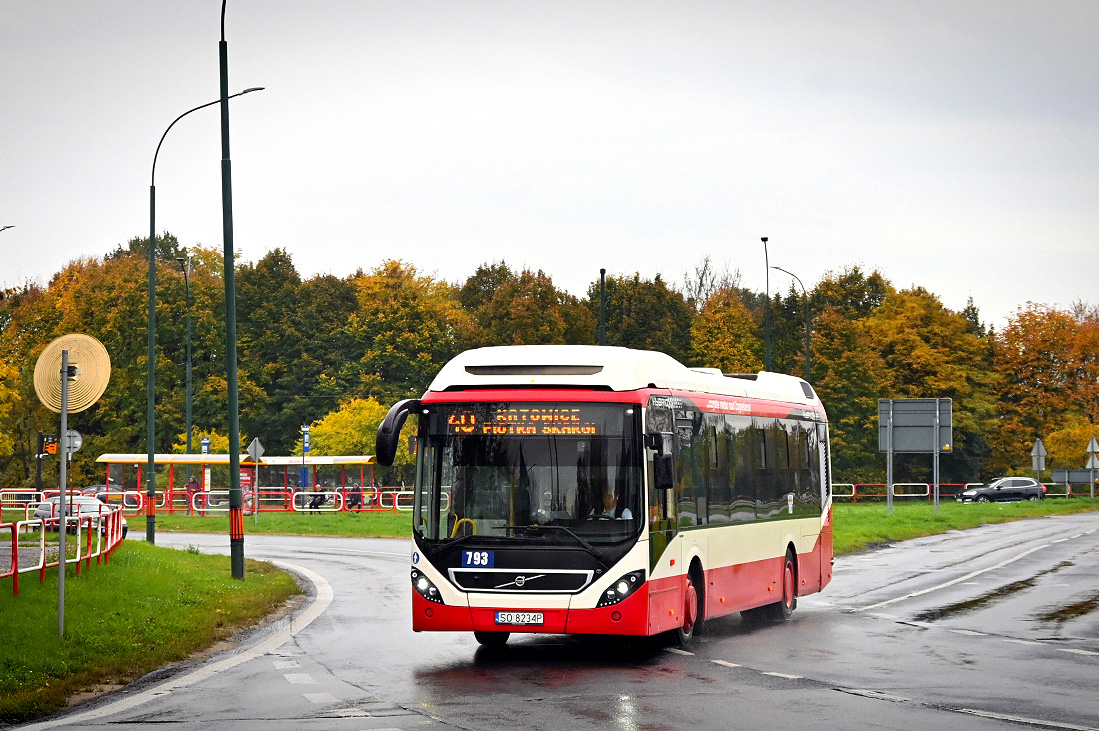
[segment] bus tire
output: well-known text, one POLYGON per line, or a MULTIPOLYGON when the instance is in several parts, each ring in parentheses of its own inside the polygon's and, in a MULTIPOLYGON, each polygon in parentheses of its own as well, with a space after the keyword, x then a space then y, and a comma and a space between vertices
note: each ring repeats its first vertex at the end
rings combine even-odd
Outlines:
POLYGON ((684 599, 684 617, 681 626, 674 631, 675 638, 679 646, 684 649, 689 648, 697 635, 701 633, 704 607, 704 594, 703 573, 699 563, 694 560, 688 573, 684 599))
POLYGON ((792 548, 788 548, 784 559, 781 580, 782 597, 780 601, 769 606, 771 617, 774 621, 783 622, 789 619, 797 605, 797 568, 796 555, 792 548))
POLYGON ((487 648, 501 648, 506 644, 510 636, 510 632, 492 631, 475 631, 474 636, 478 643, 487 648))

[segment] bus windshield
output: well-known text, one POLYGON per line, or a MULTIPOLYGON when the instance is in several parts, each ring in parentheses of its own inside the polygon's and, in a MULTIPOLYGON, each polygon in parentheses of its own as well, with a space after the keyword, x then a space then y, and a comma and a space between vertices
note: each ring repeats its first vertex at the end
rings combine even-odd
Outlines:
POLYGON ((446 541, 472 535, 508 541, 605 544, 620 541, 636 534, 641 522, 641 490, 640 407, 623 404, 495 402, 467 404, 424 404, 420 427, 415 530, 428 540, 446 541))

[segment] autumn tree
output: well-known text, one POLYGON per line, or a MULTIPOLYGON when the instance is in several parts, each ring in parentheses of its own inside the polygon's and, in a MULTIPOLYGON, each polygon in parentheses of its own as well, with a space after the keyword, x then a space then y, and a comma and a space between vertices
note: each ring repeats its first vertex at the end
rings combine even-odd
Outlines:
POLYGON ((695 318, 690 328, 691 348, 690 365, 718 368, 726 373, 753 373, 763 368, 762 352, 763 344, 755 333, 756 324, 748 310, 735 291, 731 289, 722 289, 708 297, 707 303, 695 318))
POLYGON ((573 296, 556 288, 551 278, 542 271, 533 272, 527 269, 515 275, 504 263, 481 266, 459 291, 459 297, 475 326, 468 332, 466 347, 500 345, 549 344, 582 344, 594 342, 595 323, 588 309, 573 296))
POLYGON ((468 331, 468 316, 460 306, 455 289, 445 282, 420 274, 413 266, 390 259, 368 274, 361 274, 353 278, 359 305, 345 327, 362 355, 342 370, 340 380, 346 384, 345 396, 389 400, 420 395, 443 364, 457 353, 460 347, 460 333, 468 331))
POLYGON ((992 372, 989 343, 972 332, 971 324, 964 314, 945 309, 937 297, 918 287, 913 289, 889 293, 874 313, 865 319, 870 345, 886 365, 885 378, 888 398, 952 398, 954 446, 952 456, 941 463, 945 481, 964 482, 982 477, 982 461, 989 451, 987 439, 995 424, 995 376, 992 372))
POLYGON ((1029 450, 1035 439, 1076 425, 1099 422, 1099 320, 1084 309, 1078 314, 1031 303, 1014 315, 993 340, 993 364, 1001 380, 998 395, 999 427, 994 439, 997 469, 1004 472, 1024 470, 1029 466, 1029 450))
MULTIPOLYGON (((310 431, 312 454, 327 455, 369 455, 375 452, 377 429, 390 408, 373 398, 355 398, 344 402, 338 408, 312 424, 310 431)), ((383 484, 401 480, 410 481, 414 479, 415 457, 407 448, 401 448, 416 432, 416 418, 409 418, 404 425, 392 468, 377 468, 376 478, 383 484)), ((294 448, 294 454, 302 454, 302 442, 300 438, 294 448)))

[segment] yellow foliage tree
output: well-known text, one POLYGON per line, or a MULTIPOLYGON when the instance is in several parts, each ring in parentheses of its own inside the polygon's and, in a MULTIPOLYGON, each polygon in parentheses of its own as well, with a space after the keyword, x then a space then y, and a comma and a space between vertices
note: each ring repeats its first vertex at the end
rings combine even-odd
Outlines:
POLYGON ((693 365, 718 368, 727 373, 745 373, 759 371, 763 366, 760 356, 760 341, 754 332, 755 326, 751 314, 733 289, 722 289, 712 295, 691 326, 691 360, 693 365))
MULTIPOLYGON (((311 443, 310 448, 311 454, 332 456, 337 455, 370 455, 375 453, 377 429, 390 408, 371 397, 366 399, 358 398, 349 400, 320 420, 312 424, 310 430, 311 443)), ((406 449, 398 448, 393 467, 399 477, 407 480, 412 478, 411 468, 415 466, 415 457, 406 449)), ((416 422, 412 419, 408 419, 402 431, 401 444, 407 444, 409 437, 415 434, 416 422)), ((301 455, 303 450, 302 442, 299 438, 294 454, 301 455)))

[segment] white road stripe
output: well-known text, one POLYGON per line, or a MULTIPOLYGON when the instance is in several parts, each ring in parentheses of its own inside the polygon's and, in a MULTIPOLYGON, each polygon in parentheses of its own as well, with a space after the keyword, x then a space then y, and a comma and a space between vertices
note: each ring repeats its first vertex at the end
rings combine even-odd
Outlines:
POLYGON ((712 660, 713 663, 726 667, 732 668, 736 668, 741 667, 741 665, 727 661, 721 660, 712 660))
POLYGON ((800 679, 803 677, 797 675, 787 674, 775 672, 767 672, 765 671, 760 674, 787 679, 800 679))
POLYGON ((295 673, 284 675, 285 679, 292 684, 316 684, 316 681, 313 680, 310 674, 306 673, 295 673))
POLYGON ((691 652, 678 648, 666 648, 666 652, 682 655, 688 656, 692 656, 696 653, 691 652))
POLYGON ((301 631, 325 611, 333 600, 333 591, 330 584, 322 577, 313 571, 297 565, 275 560, 270 563, 298 573, 314 584, 317 596, 312 605, 286 625, 253 647, 215 662, 202 665, 192 671, 172 678, 138 693, 118 699, 82 713, 68 715, 22 727, 27 731, 75 725, 131 709, 179 689, 194 685, 219 673, 273 651, 301 631))
POLYGON ((1044 643, 1033 641, 1017 639, 1009 638, 1002 638, 1002 641, 1015 644, 1026 645, 1036 645, 1040 646, 1044 643))
POLYGON ((1001 568, 1026 556, 1049 546, 1051 544, 1044 544, 1028 550, 991 567, 973 572, 953 580, 922 590, 864 607, 851 610, 855 612, 859 612, 877 608, 942 589, 967 580, 979 575, 1001 568))
POLYGON ((965 708, 958 708, 959 712, 986 718, 1036 726, 1048 727, 1062 729, 1067 729, 1071 731, 1099 731, 1099 729, 1093 727, 1059 722, 1043 719, 1037 719, 965 708))
POLYGON ((1080 649, 1070 648, 1056 648, 1063 652, 1089 656, 1099 656, 1099 652, 1092 651, 1080 649))
POLYGON ((338 701, 336 697, 329 693, 325 692, 319 693, 306 693, 302 694, 306 699, 315 704, 330 703, 334 703, 338 701))
POLYGON ((985 636, 985 633, 970 630, 962 629, 950 629, 949 631, 957 634, 969 636, 985 636))
POLYGON ((893 620, 899 619, 898 615, 894 615, 886 613, 881 613, 873 612, 868 614, 872 616, 884 619, 893 620))

